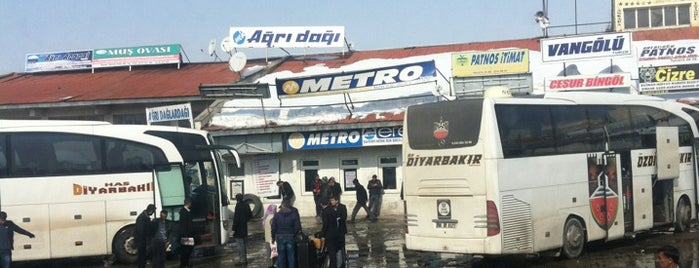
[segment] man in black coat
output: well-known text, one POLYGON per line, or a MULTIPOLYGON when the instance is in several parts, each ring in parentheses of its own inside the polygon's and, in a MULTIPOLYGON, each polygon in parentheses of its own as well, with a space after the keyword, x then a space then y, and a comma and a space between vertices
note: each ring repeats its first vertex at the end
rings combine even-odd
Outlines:
POLYGON ((367 217, 371 220, 373 220, 373 218, 366 203, 368 200, 366 189, 359 183, 358 179, 354 179, 353 182, 355 189, 357 202, 354 207, 351 215, 351 219, 350 222, 354 224, 356 216, 360 208, 364 208, 367 214, 367 217))
POLYGON ((137 249, 137 262, 138 268, 146 268, 147 246, 149 241, 151 241, 152 232, 151 217, 154 213, 156 209, 155 205, 149 204, 146 209, 141 212, 138 216, 136 220, 134 234, 134 238, 137 249))
POLYGON ((237 266, 246 265, 247 263, 246 245, 248 233, 248 226, 247 222, 252 218, 252 213, 250 208, 247 202, 243 201, 243 194, 238 193, 235 197, 237 202, 235 206, 234 212, 233 225, 233 235, 238 245, 239 261, 235 265, 237 266))
POLYGON ((5 211, 0 211, 0 267, 10 267, 12 260, 12 254, 14 238, 14 233, 16 232, 27 236, 31 238, 36 237, 30 232, 25 230, 12 222, 7 220, 7 215, 5 211))
POLYGON ((183 268, 189 267, 189 262, 194 246, 194 230, 192 220, 193 219, 191 211, 192 202, 191 198, 186 197, 184 201, 184 207, 179 211, 180 216, 178 229, 180 242, 180 267, 183 268))
POLYGON ((295 256, 296 255, 295 250, 296 246, 295 241, 295 235, 301 231, 300 217, 297 209, 290 205, 289 200, 283 200, 280 209, 271 220, 272 231, 271 229, 272 242, 277 244, 278 255, 277 264, 277 268, 294 268, 296 263, 295 256))
POLYGON ((325 242, 330 259, 330 268, 340 268, 344 260, 345 235, 347 232, 346 224, 347 212, 346 206, 340 203, 336 197, 330 197, 330 206, 326 207, 323 213, 323 224, 320 236, 325 242))
POLYGON ((291 206, 293 206, 295 199, 295 194, 291 186, 288 182, 280 180, 277 181, 277 185, 279 188, 279 195, 282 199, 283 200, 288 200, 291 206))

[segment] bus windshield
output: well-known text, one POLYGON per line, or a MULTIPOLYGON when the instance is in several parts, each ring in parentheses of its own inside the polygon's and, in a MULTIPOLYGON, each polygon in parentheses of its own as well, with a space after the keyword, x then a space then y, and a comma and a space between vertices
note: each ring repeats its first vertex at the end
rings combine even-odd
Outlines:
POLYGON ((473 146, 477 143, 480 130, 483 99, 467 99, 448 102, 434 103, 416 106, 408 110, 407 117, 411 119, 408 125, 409 139, 409 146, 413 149, 419 150, 440 149, 456 148, 473 146))

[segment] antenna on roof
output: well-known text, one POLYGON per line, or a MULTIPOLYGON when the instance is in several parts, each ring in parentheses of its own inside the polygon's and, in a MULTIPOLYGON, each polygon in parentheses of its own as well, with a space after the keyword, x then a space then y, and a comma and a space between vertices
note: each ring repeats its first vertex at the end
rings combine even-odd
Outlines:
MULTIPOLYGON (((211 39, 208 46, 208 55, 211 56, 215 56, 214 61, 221 60, 221 58, 219 58, 216 52, 216 39, 211 39)), ((203 50, 202 51, 203 53, 203 50)))

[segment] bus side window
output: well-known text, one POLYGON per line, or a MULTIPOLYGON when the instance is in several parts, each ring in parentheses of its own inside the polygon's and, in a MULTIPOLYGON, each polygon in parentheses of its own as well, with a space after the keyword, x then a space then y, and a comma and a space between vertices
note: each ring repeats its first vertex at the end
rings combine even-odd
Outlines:
POLYGON ((5 140, 5 135, 0 135, 0 178, 9 176, 8 175, 8 168, 7 163, 6 150, 7 146, 5 145, 6 139, 5 140))

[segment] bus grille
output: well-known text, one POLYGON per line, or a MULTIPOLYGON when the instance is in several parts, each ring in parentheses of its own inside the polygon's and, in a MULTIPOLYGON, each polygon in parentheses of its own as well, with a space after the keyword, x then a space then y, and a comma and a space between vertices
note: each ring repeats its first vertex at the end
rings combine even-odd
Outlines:
POLYGON ((525 251, 531 251, 533 247, 532 236, 533 235, 531 213, 531 208, 530 204, 526 203, 521 200, 514 198, 513 195, 506 195, 502 197, 502 227, 503 251, 506 253, 510 252, 515 253, 525 251))

